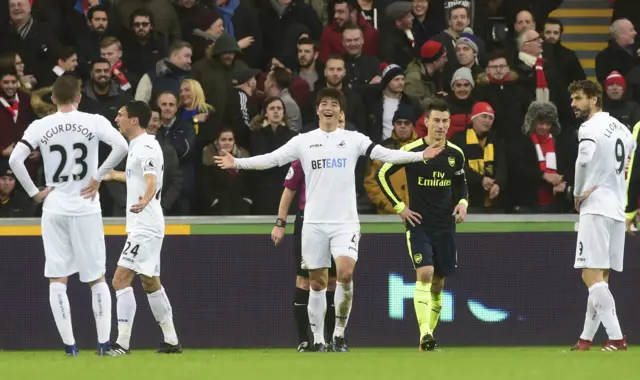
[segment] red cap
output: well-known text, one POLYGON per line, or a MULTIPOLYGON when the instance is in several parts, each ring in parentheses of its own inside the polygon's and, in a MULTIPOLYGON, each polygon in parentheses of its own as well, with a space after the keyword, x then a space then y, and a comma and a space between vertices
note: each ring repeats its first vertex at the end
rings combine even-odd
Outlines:
POLYGON ((617 71, 612 71, 606 79, 604 83, 605 87, 605 88, 611 85, 617 84, 620 85, 626 90, 626 81, 624 77, 617 71))
POLYGON ((494 110, 489 103, 485 102, 479 102, 474 105, 472 109, 471 120, 472 120, 478 116, 483 115, 488 115, 495 116, 495 114, 494 110))
POLYGON ((420 55, 422 62, 431 63, 437 61, 445 52, 445 48, 439 41, 429 40, 423 44, 420 50, 420 55))

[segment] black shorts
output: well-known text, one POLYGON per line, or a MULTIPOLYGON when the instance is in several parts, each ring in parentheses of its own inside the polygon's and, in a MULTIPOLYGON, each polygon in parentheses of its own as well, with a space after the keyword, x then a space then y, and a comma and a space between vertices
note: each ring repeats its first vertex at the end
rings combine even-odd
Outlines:
MULTIPOLYGON (((304 218, 300 211, 296 216, 294 224, 294 263, 296 270, 296 275, 305 278, 309 278, 308 270, 303 269, 301 268, 302 256, 302 240, 301 236, 304 218)), ((335 277, 337 274, 335 262, 332 256, 331 261, 331 266, 329 269, 329 277, 335 277)))
POLYGON ((427 266, 433 266, 435 275, 439 277, 448 277, 456 273, 457 265, 457 251, 455 239, 455 231, 431 232, 426 230, 420 226, 410 227, 406 230, 408 249, 414 268, 416 269, 427 266))

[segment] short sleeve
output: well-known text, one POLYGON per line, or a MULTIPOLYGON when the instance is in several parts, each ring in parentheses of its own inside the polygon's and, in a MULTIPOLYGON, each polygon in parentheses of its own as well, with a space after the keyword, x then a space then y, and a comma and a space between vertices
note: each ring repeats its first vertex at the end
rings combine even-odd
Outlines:
POLYGON ((149 145, 143 145, 141 148, 139 158, 144 176, 148 174, 152 175, 157 176, 158 171, 162 169, 158 167, 160 161, 157 150, 149 145))
POLYGON ((38 128, 39 122, 35 121, 29 125, 29 126, 25 131, 22 138, 18 141, 28 147, 32 151, 39 148, 39 144, 40 140, 38 131, 39 127, 38 128))

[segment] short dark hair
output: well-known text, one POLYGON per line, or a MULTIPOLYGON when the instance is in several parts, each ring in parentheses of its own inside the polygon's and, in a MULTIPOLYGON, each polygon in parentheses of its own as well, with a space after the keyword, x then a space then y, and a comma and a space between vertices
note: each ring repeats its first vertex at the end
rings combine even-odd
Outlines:
POLYGON ((62 75, 56 79, 52 87, 52 94, 56 101, 57 105, 62 105, 73 104, 79 95, 80 93, 80 82, 77 77, 70 75, 62 75))
POLYGON ((344 94, 338 89, 326 87, 318 91, 316 98, 316 107, 318 107, 324 98, 328 98, 333 99, 338 101, 341 111, 346 111, 346 98, 344 94))
POLYGON ((155 113, 161 114, 161 110, 159 106, 156 104, 151 104, 150 107, 151 112, 157 112, 155 113))
POLYGON ((338 60, 343 62, 346 68, 346 63, 345 59, 342 55, 335 53, 331 53, 327 58, 325 61, 325 65, 329 60, 338 60))
POLYGON ((193 50, 192 46, 187 42, 180 40, 176 40, 171 43, 171 44, 168 49, 168 55, 166 56, 170 57, 173 54, 178 52, 184 48, 189 48, 187 49, 193 50))
POLYGON ((136 17, 145 17, 149 18, 150 24, 154 26, 154 20, 153 15, 151 11, 145 7, 141 7, 141 8, 136 9, 131 15, 129 20, 130 26, 133 26, 133 23, 136 17))
POLYGON ((87 18, 88 20, 92 20, 95 13, 100 12, 104 12, 107 16, 108 19, 108 12, 106 8, 102 5, 97 5, 90 8, 87 14, 87 18))
POLYGON ((6 76, 16 76, 14 77, 18 78, 18 76, 15 66, 8 66, 8 65, 4 67, 0 67, 0 79, 4 78, 6 76))
POLYGON ((91 62, 90 67, 91 70, 93 70, 94 66, 97 64, 105 64, 109 65, 110 68, 111 66, 111 64, 106 59, 102 58, 98 58, 91 62))
POLYGON ((448 14, 448 19, 450 20, 452 16, 453 11, 460 9, 464 9, 467 15, 468 18, 469 16, 469 9, 463 5, 461 4, 457 4, 455 5, 449 9, 448 14))
POLYGON ((437 98, 433 98, 428 101, 425 114, 426 118, 430 117, 431 112, 433 111, 446 112, 450 112, 450 110, 448 104, 444 99, 437 98))
POLYGON ((556 18, 548 18, 545 24, 558 25, 560 26, 560 33, 562 34, 564 31, 564 27, 563 23, 560 19, 556 18))
POLYGON ((125 105, 126 110, 129 118, 138 118, 138 123, 141 127, 146 129, 151 118, 151 110, 149 106, 146 102, 142 101, 132 100, 125 105))
POLYGON ((352 11, 357 8, 355 6, 355 1, 351 0, 334 0, 333 3, 334 7, 339 4, 346 4, 350 13, 352 11))
POLYGON ((501 49, 497 49, 492 52, 488 55, 487 62, 490 62, 499 59, 504 58, 507 62, 507 64, 510 64, 509 59, 509 55, 505 50, 501 49))
POLYGON ((310 38, 306 37, 302 37, 304 38, 299 39, 297 43, 297 46, 304 45, 312 45, 313 47, 314 52, 318 51, 318 45, 315 41, 310 38))
POLYGON ((67 60, 77 53, 75 48, 71 46, 63 46, 58 49, 57 54, 57 59, 60 60, 65 61, 67 60))
POLYGON ((347 30, 358 30, 362 32, 362 28, 358 25, 354 23, 348 22, 343 28, 343 33, 347 30))
POLYGON ((602 109, 603 105, 603 90, 602 86, 598 83, 590 80, 581 80, 579 81, 574 81, 569 85, 568 90, 570 94, 574 94, 581 91, 586 95, 588 99, 596 98, 596 106, 602 109))
POLYGON ((285 69, 280 67, 276 67, 268 74, 272 76, 275 83, 279 90, 287 89, 290 86, 292 79, 291 73, 285 69))
POLYGON ((173 96, 176 100, 176 102, 177 104, 179 100, 179 96, 175 93, 172 91, 168 90, 160 93, 156 98, 156 103, 158 102, 160 97, 164 95, 169 95, 173 96))

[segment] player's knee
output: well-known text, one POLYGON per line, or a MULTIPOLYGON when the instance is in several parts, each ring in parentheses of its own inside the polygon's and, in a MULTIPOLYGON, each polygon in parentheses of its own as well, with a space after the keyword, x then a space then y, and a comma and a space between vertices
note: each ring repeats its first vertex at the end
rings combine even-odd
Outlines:
POLYGON ((444 287, 444 278, 433 276, 431 284, 431 292, 437 294, 442 292, 444 287))
POLYGON ((603 271, 602 270, 594 269, 588 269, 586 268, 582 270, 582 279, 584 283, 587 287, 590 287, 597 283, 604 281, 603 275, 603 271))
POLYGON ((87 284, 91 287, 92 287, 96 284, 97 284, 101 282, 105 282, 105 278, 106 277, 102 276, 96 280, 92 281, 87 284))
POLYGON ((353 277, 353 270, 352 268, 348 268, 343 270, 338 271, 337 280, 337 282, 344 283, 342 284, 347 284, 351 282, 353 277))
POLYGON ((434 274, 434 270, 433 266, 427 266, 419 268, 418 268, 416 272, 417 281, 422 282, 428 283, 432 283, 434 274))
POLYGON ((142 275, 140 276, 143 289, 145 293, 154 293, 160 290, 161 289, 161 285, 159 277, 149 277, 142 275))
POLYGON ((131 286, 132 281, 134 276, 133 272, 127 270, 123 270, 119 267, 117 268, 112 281, 112 285, 115 291, 121 290, 131 286))

